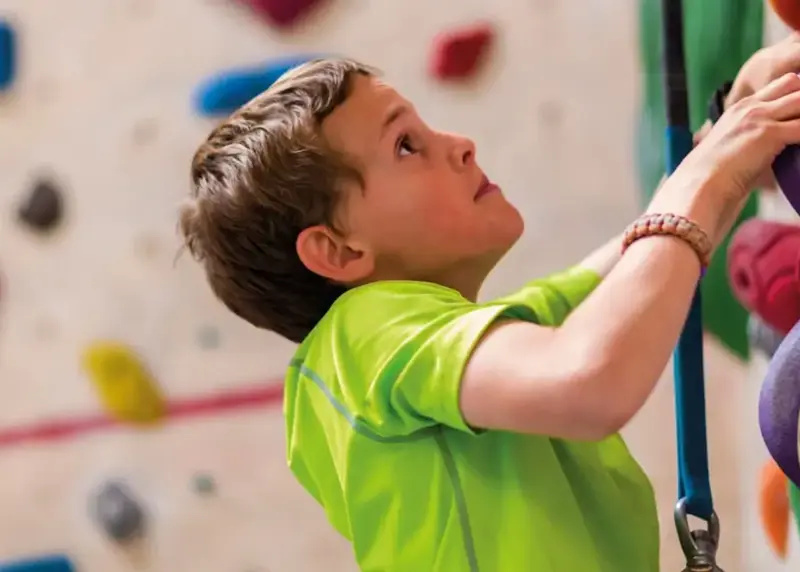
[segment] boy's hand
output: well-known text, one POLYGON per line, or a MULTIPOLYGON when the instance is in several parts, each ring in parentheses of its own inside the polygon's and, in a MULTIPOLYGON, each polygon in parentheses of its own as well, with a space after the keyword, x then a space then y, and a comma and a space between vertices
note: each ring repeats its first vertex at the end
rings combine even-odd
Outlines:
MULTIPOLYGON (((758 50, 744 65, 740 70, 725 103, 726 109, 744 98, 752 95, 774 80, 788 73, 800 73, 800 34, 793 32, 783 40, 773 45, 758 50)), ((765 191, 774 191, 778 189, 777 182, 770 168, 754 181, 755 187, 765 191)), ((705 133, 700 134, 700 140, 708 133, 705 128, 705 133)))
POLYGON ((655 197, 648 210, 652 212, 676 212, 676 208, 690 207, 690 211, 678 213, 695 220, 715 243, 724 236, 751 190, 756 188, 763 173, 768 172, 775 158, 787 145, 800 143, 800 76, 788 72, 765 87, 729 107, 706 136, 684 160, 655 197))
POLYGON ((759 50, 743 65, 736 78, 726 101, 726 108, 744 98, 752 95, 776 79, 788 73, 800 73, 800 34, 792 33, 782 41, 759 50))
MULTIPOLYGON (((725 102, 726 109, 744 98, 752 95, 776 79, 788 73, 800 73, 800 33, 792 33, 783 40, 775 44, 761 49, 754 53, 740 69, 725 102)), ((699 143, 707 134, 711 127, 710 122, 706 122, 695 135, 695 144, 699 143)))

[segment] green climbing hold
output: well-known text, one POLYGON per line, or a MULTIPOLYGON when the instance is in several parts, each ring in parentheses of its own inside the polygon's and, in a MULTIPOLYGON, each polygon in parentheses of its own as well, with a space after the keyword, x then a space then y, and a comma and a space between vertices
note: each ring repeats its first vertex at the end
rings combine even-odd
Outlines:
POLYGON ((796 528, 797 532, 800 533, 800 490, 796 485, 789 481, 788 485, 791 510, 795 520, 796 528))

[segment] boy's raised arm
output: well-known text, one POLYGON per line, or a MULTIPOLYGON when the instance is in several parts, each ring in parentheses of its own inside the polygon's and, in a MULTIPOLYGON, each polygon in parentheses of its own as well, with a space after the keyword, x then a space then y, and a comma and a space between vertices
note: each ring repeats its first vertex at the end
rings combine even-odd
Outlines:
MULTIPOLYGON (((680 334, 701 270, 699 259, 689 244, 675 237, 650 237, 634 242, 597 288, 557 329, 512 321, 500 322, 488 331, 473 352, 462 377, 459 400, 462 415, 469 426, 578 439, 597 439, 618 431, 642 407, 664 369, 680 334)), ((654 198, 647 212, 679 214, 695 221, 717 245, 735 219, 755 180, 769 168, 776 155, 788 144, 800 141, 800 78, 792 73, 775 81, 754 95, 735 104, 667 181, 654 198)))

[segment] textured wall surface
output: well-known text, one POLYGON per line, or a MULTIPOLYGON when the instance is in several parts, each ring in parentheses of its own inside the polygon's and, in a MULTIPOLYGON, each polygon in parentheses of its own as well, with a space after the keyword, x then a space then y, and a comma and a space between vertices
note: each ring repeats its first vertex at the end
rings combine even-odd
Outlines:
MULTIPOLYGON (((619 231, 637 212, 632 140, 637 102, 636 3, 632 0, 507 0, 490 3, 480 0, 404 1, 337 0, 293 34, 277 34, 235 4, 216 0, 70 0, 0 0, 0 14, 18 21, 22 55, 19 83, 0 105, 0 428, 99 411, 99 403, 79 364, 80 349, 95 339, 115 338, 136 347, 172 397, 185 397, 280 377, 293 346, 238 321, 213 300, 196 266, 185 257, 176 262, 175 207, 187 190, 188 160, 212 122, 194 116, 189 104, 194 84, 223 66, 245 65, 300 51, 345 53, 379 65, 435 126, 465 132, 476 140, 480 163, 519 205, 528 223, 525 237, 488 282, 486 297, 508 291, 537 275, 574 262, 595 245, 619 231), (442 29, 481 18, 495 21, 501 33, 487 73, 471 87, 443 87, 427 78, 424 66, 430 40, 442 29), (33 178, 40 172, 52 173, 65 189, 67 220, 51 237, 39 237, 18 225, 13 214, 33 178), (219 346, 208 350, 198 343, 199 331, 210 326, 219 331, 219 346)), ((296 485, 285 467, 280 407, 266 408, 180 422, 147 432, 99 432, 57 442, 0 448, 0 560, 48 551, 68 551, 84 571, 305 572, 354 570, 348 546, 329 529, 322 512, 296 485), (99 482, 126 477, 151 511, 149 535, 134 551, 116 550, 88 520, 88 494, 99 482), (192 491, 191 480, 198 471, 213 474, 219 490, 204 498, 192 491)), ((729 571, 740 570, 739 461, 743 451, 735 412, 745 379, 742 366, 710 343, 707 356, 713 481, 724 533, 721 561, 729 571)), ((675 453, 671 387, 668 374, 644 411, 626 431, 631 446, 655 481, 662 515, 665 571, 682 565, 670 517, 675 495, 675 453)))

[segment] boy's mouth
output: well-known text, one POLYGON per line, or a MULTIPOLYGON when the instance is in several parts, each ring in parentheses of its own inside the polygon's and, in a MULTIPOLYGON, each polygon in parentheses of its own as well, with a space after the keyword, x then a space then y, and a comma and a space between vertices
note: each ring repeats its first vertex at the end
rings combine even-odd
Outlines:
POLYGON ((478 200, 482 197, 488 194, 493 192, 500 191, 500 189, 497 185, 493 183, 484 175, 481 182, 475 195, 474 200, 478 200))

